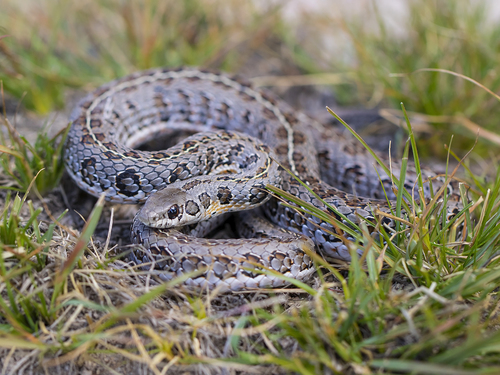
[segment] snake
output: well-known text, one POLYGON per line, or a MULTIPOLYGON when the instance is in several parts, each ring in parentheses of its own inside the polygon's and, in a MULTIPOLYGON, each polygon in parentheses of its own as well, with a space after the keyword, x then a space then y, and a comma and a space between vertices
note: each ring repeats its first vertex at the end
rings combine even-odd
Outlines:
MULTIPOLYGON (((299 211, 272 196, 266 186, 276 186, 343 222, 374 221, 374 209, 390 214, 392 204, 383 198, 390 189, 390 180, 382 170, 373 167, 373 162, 364 150, 329 127, 312 120, 269 93, 255 88, 246 80, 220 73, 191 68, 171 69, 158 68, 132 74, 105 84, 83 98, 70 115, 70 128, 64 147, 66 170, 79 187, 94 196, 104 195, 108 202, 123 204, 143 204, 132 223, 131 240, 135 246, 129 257, 134 263, 165 280, 189 273, 185 283, 188 287, 234 291, 254 288, 279 287, 289 283, 289 279, 306 280, 315 272, 312 251, 327 257, 349 261, 353 255, 347 241, 354 240, 336 224, 299 211), (236 215, 236 226, 244 238, 205 238, 230 215, 236 215), (143 151, 138 146, 156 139, 175 139, 178 133, 191 135, 165 150, 143 151)), ((383 216, 382 223, 389 227, 394 226, 393 220, 383 216)), ((405 187, 412 188, 413 181, 406 181, 405 187)))

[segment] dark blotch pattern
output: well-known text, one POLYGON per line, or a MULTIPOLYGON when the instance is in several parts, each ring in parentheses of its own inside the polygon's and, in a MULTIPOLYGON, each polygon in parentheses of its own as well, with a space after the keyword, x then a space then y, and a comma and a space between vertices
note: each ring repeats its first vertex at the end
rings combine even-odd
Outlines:
POLYGON ((218 188, 217 196, 219 201, 221 205, 225 205, 231 203, 231 200, 233 196, 230 190, 226 188, 222 187, 218 188))
POLYGON ((201 203, 205 209, 208 209, 211 203, 211 201, 210 196, 206 193, 205 192, 201 194, 198 197, 201 203))
POLYGON ((116 175, 116 186, 119 190, 120 193, 130 197, 137 195, 137 190, 132 187, 138 187, 140 183, 140 176, 138 175, 136 170, 130 168, 116 175))
POLYGON ((195 216, 200 210, 199 206, 194 202, 194 201, 190 200, 186 202, 186 210, 185 208, 186 213, 192 216, 195 216))

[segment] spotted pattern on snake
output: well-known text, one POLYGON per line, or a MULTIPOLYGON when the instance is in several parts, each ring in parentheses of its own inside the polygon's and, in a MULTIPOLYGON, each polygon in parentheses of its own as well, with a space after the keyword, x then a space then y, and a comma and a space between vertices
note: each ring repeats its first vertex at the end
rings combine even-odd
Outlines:
MULTIPOLYGON (((388 180, 386 175, 372 166, 372 160, 352 143, 342 139, 334 131, 295 112, 283 102, 266 93, 254 89, 247 82, 221 74, 191 69, 156 69, 130 75, 106 84, 84 98, 71 115, 71 126, 65 146, 65 160, 68 172, 80 188, 96 196, 104 193, 108 201, 119 203, 146 203, 136 216, 131 232, 132 242, 139 245, 131 255, 131 259, 166 280, 186 272, 202 270, 185 282, 190 287, 235 290, 257 287, 277 287, 286 284, 282 277, 251 269, 264 267, 293 278, 305 280, 315 271, 308 252, 315 251, 326 256, 350 261, 350 254, 338 230, 328 223, 311 216, 301 214, 271 198, 265 188, 266 184, 277 186, 325 211, 332 211, 287 173, 283 172, 282 165, 301 178, 314 192, 353 222, 358 223, 362 217, 373 221, 372 208, 390 212, 386 201, 373 198, 381 195, 379 175, 388 180), (222 221, 226 213, 249 210, 237 226, 250 238, 228 239, 208 239, 203 237, 222 221), (160 136, 170 135, 173 131, 198 132, 164 151, 145 152, 133 148, 160 136), (327 178, 342 188, 356 191, 355 196, 328 184, 327 178)), ((384 219, 385 225, 392 226, 391 220, 384 219)), ((455 212, 458 207, 450 207, 449 212, 455 212)))

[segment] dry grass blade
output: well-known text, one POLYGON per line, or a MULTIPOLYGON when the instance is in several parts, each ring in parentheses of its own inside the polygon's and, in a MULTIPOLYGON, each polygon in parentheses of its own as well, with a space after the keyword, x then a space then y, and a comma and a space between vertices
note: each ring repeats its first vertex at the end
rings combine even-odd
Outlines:
POLYGON ((78 260, 82 255, 89 242, 91 237, 94 232, 100 217, 104 204, 105 195, 102 194, 95 205, 93 210, 88 219, 83 229, 80 237, 68 257, 61 270, 56 277, 55 284, 62 286, 62 284, 75 265, 78 260))
MULTIPOLYGON (((458 73, 450 70, 445 69, 429 68, 424 68, 416 70, 413 72, 408 74, 414 74, 422 72, 439 72, 449 74, 466 80, 472 83, 481 88, 497 99, 500 100, 500 96, 498 95, 494 92, 484 85, 473 79, 463 74, 458 73)), ((396 73, 391 73, 390 76, 397 77, 403 76, 406 74, 396 73)))

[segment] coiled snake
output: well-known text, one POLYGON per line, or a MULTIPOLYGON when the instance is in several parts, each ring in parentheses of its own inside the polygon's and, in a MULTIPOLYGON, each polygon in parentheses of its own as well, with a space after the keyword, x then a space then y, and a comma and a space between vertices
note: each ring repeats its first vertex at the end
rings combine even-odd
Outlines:
POLYGON ((79 187, 96 196, 104 192, 108 201, 119 203, 146 203, 136 216, 132 229, 132 242, 142 245, 130 255, 137 264, 154 264, 154 271, 165 279, 203 267, 203 273, 188 279, 187 284, 196 287, 219 287, 224 290, 284 285, 283 279, 272 274, 252 271, 252 267, 258 264, 297 279, 306 279, 314 270, 308 251, 316 250, 327 256, 349 260, 351 255, 341 238, 342 234, 329 223, 302 215, 270 198, 265 189, 266 184, 281 186, 285 190, 323 210, 330 211, 278 165, 286 167, 308 184, 313 191, 353 222, 359 222, 360 218, 371 218, 372 206, 388 212, 387 202, 374 199, 381 189, 379 177, 366 154, 328 129, 296 113, 285 104, 262 92, 255 90, 246 82, 220 74, 190 69, 158 69, 137 73, 106 84, 84 98, 71 115, 71 126, 65 146, 65 158, 67 170, 79 187), (263 205, 266 219, 256 214, 246 214, 237 226, 255 238, 227 239, 209 239, 201 237, 220 222, 225 213, 251 209, 263 205), (145 152, 133 148, 163 134, 172 135, 175 131, 198 132, 165 151, 145 152), (356 193, 367 198, 360 198, 333 187, 320 178, 320 171, 324 178, 346 190, 355 187, 356 193), (269 219, 287 231, 273 226, 269 219))

